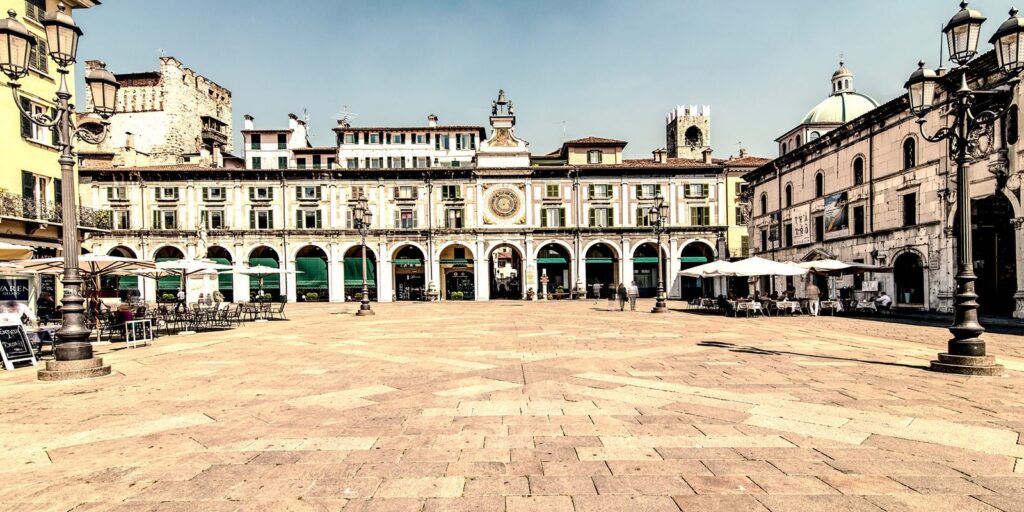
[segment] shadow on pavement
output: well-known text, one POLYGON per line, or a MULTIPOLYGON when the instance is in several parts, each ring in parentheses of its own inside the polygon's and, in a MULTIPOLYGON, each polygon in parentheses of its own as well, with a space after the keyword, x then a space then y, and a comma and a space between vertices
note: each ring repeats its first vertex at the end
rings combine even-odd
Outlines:
POLYGON ((696 345, 705 347, 722 348, 729 350, 733 352, 767 356, 787 356, 785 355, 822 359, 855 362, 869 364, 900 367, 923 370, 928 370, 929 366, 868 360, 811 354, 786 351, 768 350, 755 347, 746 347, 724 342, 712 341, 701 341, 696 345))

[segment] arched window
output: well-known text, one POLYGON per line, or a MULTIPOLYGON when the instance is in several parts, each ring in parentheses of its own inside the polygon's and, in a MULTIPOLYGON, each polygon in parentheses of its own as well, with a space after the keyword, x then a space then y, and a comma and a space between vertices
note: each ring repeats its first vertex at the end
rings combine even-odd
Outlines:
POLYGON ((785 188, 785 206, 788 207, 792 206, 792 184, 788 183, 785 188))
POLYGON ((685 145, 692 147, 698 147, 703 146, 703 135, 700 129, 695 126, 689 127, 684 134, 685 140, 685 145))
POLYGON ((802 144, 802 139, 800 135, 797 135, 795 141, 795 146, 793 147, 797 148, 801 146, 802 144))
POLYGON ((857 156, 853 161, 853 179, 854 185, 861 185, 864 181, 864 158, 857 156))
POLYGON ((788 152, 788 148, 786 143, 782 143, 781 148, 781 154, 784 155, 788 152))
POLYGON ((820 137, 820 133, 817 131, 812 131, 809 135, 809 137, 808 142, 816 140, 820 137))
POLYGON ((762 193, 760 197, 760 210, 762 215, 767 214, 767 195, 763 193, 762 193))
POLYGON ((823 172, 819 171, 815 176, 815 197, 824 197, 824 177, 823 172))
POLYGON ((903 168, 904 170, 912 168, 916 166, 916 139, 909 137, 903 142, 903 168))

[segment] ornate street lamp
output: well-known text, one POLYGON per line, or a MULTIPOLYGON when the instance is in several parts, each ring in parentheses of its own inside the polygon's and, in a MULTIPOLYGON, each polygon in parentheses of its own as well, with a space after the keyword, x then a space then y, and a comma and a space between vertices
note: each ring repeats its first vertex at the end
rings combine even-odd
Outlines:
MULTIPOLYGON (((60 155, 58 159, 62 175, 62 193, 63 253, 64 261, 62 309, 62 325, 57 333, 59 342, 54 351, 57 361, 92 359, 92 346, 87 342, 91 332, 85 321, 78 260, 81 249, 78 236, 78 210, 76 204, 73 143, 76 138, 90 144, 98 144, 106 138, 107 122, 102 123, 101 130, 94 131, 76 127, 74 121, 75 107, 69 102, 72 96, 67 85, 68 66, 75 63, 79 36, 83 33, 60 3, 57 12, 47 14, 43 21, 50 50, 49 56, 57 64, 60 77, 56 109, 54 115, 34 114, 22 107, 18 80, 28 74, 28 58, 35 41, 33 37, 17 19, 14 10, 8 10, 9 19, 0 20, 0 69, 10 80, 7 84, 22 115, 36 125, 54 130, 60 155)), ((96 106, 96 113, 106 120, 113 114, 118 83, 111 73, 102 68, 89 73, 85 79, 96 106)))
POLYGON ((358 198, 356 206, 353 209, 353 221, 361 237, 362 283, 361 304, 356 316, 371 316, 376 313, 371 309, 367 280, 366 237, 372 223, 372 211, 369 207, 367 198, 363 194, 358 198))
POLYGON ((669 214, 669 207, 660 193, 656 198, 655 205, 648 210, 648 222, 655 232, 657 241, 658 267, 657 265, 658 285, 656 296, 656 303, 651 313, 664 313, 668 311, 666 304, 666 296, 663 271, 663 259, 661 243, 661 237, 666 229, 666 224, 669 214))
POLYGON ((966 64, 977 53, 978 35, 983 18, 977 11, 967 9, 967 2, 962 2, 961 9, 945 27, 951 58, 960 65, 957 78, 939 77, 922 62, 906 83, 911 111, 917 116, 921 135, 930 142, 946 141, 957 167, 956 180, 956 247, 957 265, 954 322, 949 328, 953 336, 948 343, 948 352, 938 354, 938 361, 931 361, 931 370, 944 372, 973 375, 1001 375, 1003 367, 996 364, 994 356, 987 355, 985 343, 981 338, 984 329, 978 321, 978 296, 975 291, 976 276, 973 267, 969 164, 988 155, 991 149, 978 141, 991 138, 994 124, 1006 115, 1013 100, 1013 91, 1019 79, 1015 73, 1023 68, 1021 42, 1024 37, 1024 25, 1014 9, 1010 11, 1010 19, 1004 22, 989 41, 995 46, 1000 69, 1011 77, 996 83, 985 90, 971 90, 967 83, 966 64), (927 135, 924 129, 925 117, 935 106, 935 94, 941 84, 950 92, 948 101, 942 103, 942 115, 951 119, 933 135, 927 135), (993 98, 981 106, 975 104, 982 96, 993 98))

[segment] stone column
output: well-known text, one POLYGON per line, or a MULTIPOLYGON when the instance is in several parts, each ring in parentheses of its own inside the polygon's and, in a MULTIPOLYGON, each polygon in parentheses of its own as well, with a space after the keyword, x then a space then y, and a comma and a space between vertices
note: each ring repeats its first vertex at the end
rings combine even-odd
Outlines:
POLYGON ((344 302, 344 291, 343 266, 342 259, 343 255, 337 242, 330 242, 328 248, 328 272, 329 302, 344 302))
MULTIPOLYGON (((297 300, 296 274, 281 275, 281 280, 286 282, 285 290, 284 290, 288 302, 296 302, 297 300)), ((284 270, 294 270, 296 263, 294 258, 288 257, 286 256, 284 263, 284 270)))
POLYGON ((681 281, 677 274, 681 269, 681 263, 679 259, 676 255, 679 250, 679 244, 677 239, 673 237, 668 240, 667 255, 668 259, 667 270, 667 274, 665 277, 666 285, 669 290, 668 297, 671 299, 677 299, 681 298, 681 281))
POLYGON ((391 261, 391 257, 387 248, 387 244, 385 240, 380 240, 377 245, 377 267, 376 271, 377 293, 377 302, 391 302, 393 299, 392 280, 393 266, 391 261))
POLYGON ((624 237, 621 241, 621 252, 619 281, 624 283, 633 281, 632 247, 630 241, 624 237))
MULTIPOLYGON (((232 290, 234 302, 248 302, 251 296, 250 289, 250 277, 239 273, 234 273, 232 280, 232 290)), ((246 263, 245 259, 247 255, 243 253, 243 247, 241 243, 235 243, 232 257, 232 261, 237 265, 242 265, 246 263)))
POLYGON ((523 286, 524 290, 528 290, 532 288, 535 292, 534 297, 534 301, 538 298, 540 291, 538 288, 538 282, 539 278, 535 259, 533 237, 528 235, 525 240, 525 254, 523 255, 524 267, 526 271, 523 277, 523 286))
POLYGON ((475 300, 481 301, 485 301, 489 300, 489 292, 490 290, 488 261, 484 253, 485 246, 483 238, 478 238, 475 243, 474 248, 474 274, 475 300))

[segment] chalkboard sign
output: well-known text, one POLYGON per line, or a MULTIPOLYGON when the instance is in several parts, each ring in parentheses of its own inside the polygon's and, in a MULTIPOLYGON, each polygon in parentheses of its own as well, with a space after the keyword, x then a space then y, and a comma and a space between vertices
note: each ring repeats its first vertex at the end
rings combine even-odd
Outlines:
POLYGON ((125 333, 126 347, 130 348, 136 346, 140 343, 150 344, 153 339, 152 321, 149 319, 140 320, 125 322, 125 333))
POLYGON ((35 356, 23 326, 21 325, 0 325, 0 356, 2 356, 3 365, 6 370, 14 370, 13 364, 17 362, 30 361, 34 366, 36 362, 35 356))

